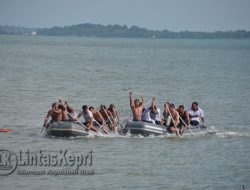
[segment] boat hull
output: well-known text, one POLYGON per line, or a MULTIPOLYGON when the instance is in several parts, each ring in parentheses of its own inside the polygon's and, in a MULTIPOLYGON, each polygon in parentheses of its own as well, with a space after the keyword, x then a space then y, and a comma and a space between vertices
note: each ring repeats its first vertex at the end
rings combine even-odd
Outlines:
MULTIPOLYGON (((162 125, 158 125, 146 122, 138 121, 128 121, 122 131, 123 134, 125 134, 129 133, 135 135, 140 135, 145 136, 154 135, 156 136, 161 135, 174 134, 167 131, 166 127, 162 125)), ((184 130, 182 135, 200 134, 216 134, 213 132, 208 131, 206 128, 194 127, 194 126, 189 129, 186 129, 184 130)))
POLYGON ((78 123, 67 121, 63 122, 54 122, 50 124, 47 130, 47 134, 50 136, 65 137, 70 137, 83 136, 87 136, 88 134, 88 133, 83 126, 78 123))

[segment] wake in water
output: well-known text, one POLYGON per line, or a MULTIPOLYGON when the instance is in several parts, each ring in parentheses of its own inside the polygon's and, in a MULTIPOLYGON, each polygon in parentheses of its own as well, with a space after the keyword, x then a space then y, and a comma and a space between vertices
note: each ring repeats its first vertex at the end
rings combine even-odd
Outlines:
POLYGON ((219 130, 214 126, 212 126, 207 129, 202 131, 200 131, 196 130, 195 132, 191 133, 185 133, 184 131, 183 135, 179 136, 179 137, 174 133, 167 133, 163 135, 154 135, 152 134, 145 137, 145 136, 139 134, 137 135, 129 133, 124 134, 116 132, 112 132, 108 134, 100 133, 102 132, 96 133, 88 133, 90 134, 86 136, 70 137, 59 137, 49 136, 44 133, 42 135, 47 138, 52 138, 71 139, 97 139, 116 138, 124 138, 122 139, 131 138, 141 139, 164 138, 178 138, 182 139, 191 138, 198 138, 206 136, 207 137, 223 138, 238 137, 250 137, 250 134, 246 132, 238 131, 219 130))

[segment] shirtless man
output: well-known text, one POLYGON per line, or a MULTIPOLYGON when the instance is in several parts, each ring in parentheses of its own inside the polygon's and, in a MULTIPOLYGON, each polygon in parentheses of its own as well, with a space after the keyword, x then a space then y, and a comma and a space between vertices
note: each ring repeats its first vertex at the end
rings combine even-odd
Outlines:
POLYGON ((105 133, 106 132, 110 130, 106 127, 106 125, 105 121, 100 112, 95 110, 94 107, 89 107, 89 110, 92 112, 94 120, 94 123, 98 123, 96 124, 101 126, 98 127, 103 127, 105 133))
POLYGON ((64 104, 63 101, 59 99, 59 101, 66 109, 65 111, 64 109, 63 116, 66 120, 67 117, 69 121, 74 121, 74 120, 77 116, 77 115, 74 109, 73 110, 73 106, 72 108, 65 99, 64 104))
POLYGON ((168 115, 170 118, 172 115, 171 121, 169 126, 167 126, 167 130, 172 133, 175 132, 178 136, 180 131, 177 127, 179 124, 179 114, 176 110, 173 104, 171 104, 167 102, 167 103, 164 104, 164 115, 168 115))
POLYGON ((93 130, 94 131, 98 132, 98 130, 95 126, 94 128, 93 121, 93 115, 91 111, 90 112, 87 105, 83 105, 82 108, 82 112, 78 114, 77 118, 74 120, 78 120, 82 115, 85 121, 83 124, 89 129, 93 130))
POLYGON ((186 126, 186 124, 189 129, 190 125, 190 121, 189 114, 185 109, 183 105, 180 105, 178 109, 177 110, 181 119, 180 120, 180 125, 179 125, 181 129, 182 126, 186 126))
POLYGON ((119 117, 118 112, 115 107, 114 104, 110 104, 109 108, 106 110, 110 111, 110 114, 111 112, 113 119, 114 117, 114 125, 120 124, 119 123, 119 117))
POLYGON ((114 119, 112 114, 108 109, 107 110, 105 105, 101 105, 100 107, 100 111, 99 111, 104 119, 105 121, 105 122, 112 131, 112 129, 114 130, 115 128, 114 123, 114 119))
POLYGON ((142 111, 144 107, 144 97, 142 96, 141 95, 142 101, 140 104, 139 99, 135 99, 133 104, 132 92, 129 92, 130 98, 130 105, 133 115, 133 120, 136 121, 140 121, 142 120, 141 116, 142 118, 142 111))
POLYGON ((49 125, 49 120, 51 116, 51 122, 50 120, 51 124, 53 122, 58 122, 62 121, 62 110, 58 108, 58 104, 56 103, 54 103, 50 106, 53 108, 49 110, 45 118, 43 126, 47 128, 49 125))
POLYGON ((101 125, 105 125, 105 121, 101 113, 100 112, 95 110, 94 107, 89 107, 89 109, 92 113, 95 120, 101 125))
POLYGON ((60 104, 59 103, 58 108, 61 109, 62 117, 62 121, 68 121, 69 119, 67 111, 66 106, 62 104, 60 104))

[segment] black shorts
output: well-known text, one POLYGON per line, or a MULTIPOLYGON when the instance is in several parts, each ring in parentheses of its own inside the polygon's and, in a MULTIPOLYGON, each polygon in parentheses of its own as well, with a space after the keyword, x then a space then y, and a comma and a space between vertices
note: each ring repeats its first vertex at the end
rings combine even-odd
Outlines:
POLYGON ((190 124, 193 126, 198 126, 199 124, 199 122, 195 120, 191 120, 193 121, 190 121, 190 124))

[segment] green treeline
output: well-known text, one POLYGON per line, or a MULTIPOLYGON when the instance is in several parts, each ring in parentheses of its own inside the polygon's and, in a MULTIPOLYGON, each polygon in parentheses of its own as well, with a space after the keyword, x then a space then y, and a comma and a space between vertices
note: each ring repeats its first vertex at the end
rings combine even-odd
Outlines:
POLYGON ((73 36, 96 37, 108 37, 131 38, 176 38, 199 39, 223 39, 230 38, 237 39, 250 38, 250 31, 241 30, 233 31, 229 31, 221 32, 223 31, 211 32, 193 32, 187 31, 177 32, 173 32, 166 30, 159 31, 153 30, 149 30, 144 28, 140 28, 136 26, 128 27, 126 25, 122 26, 118 25, 108 25, 106 26, 97 24, 89 24, 81 24, 69 26, 61 27, 54 27, 46 29, 41 29, 37 31, 37 35, 56 36, 73 36))
POLYGON ((241 39, 250 38, 250 31, 243 30, 229 31, 204 32, 192 32, 188 31, 174 32, 167 30, 163 30, 159 31, 142 28, 136 26, 128 27, 126 25, 120 26, 122 25, 108 25, 106 26, 98 24, 94 24, 84 23, 86 24, 81 24, 69 26, 48 28, 32 29, 19 27, 1 26, 0 24, 0 34, 15 34, 19 35, 35 33, 36 35, 53 36, 71 36, 94 37, 107 37, 130 38, 173 38, 178 39, 176 38, 197 39, 241 39))

